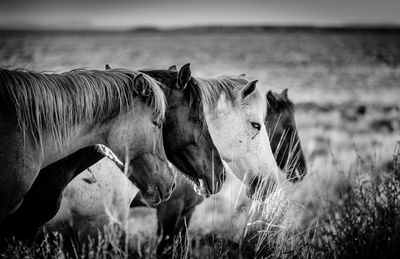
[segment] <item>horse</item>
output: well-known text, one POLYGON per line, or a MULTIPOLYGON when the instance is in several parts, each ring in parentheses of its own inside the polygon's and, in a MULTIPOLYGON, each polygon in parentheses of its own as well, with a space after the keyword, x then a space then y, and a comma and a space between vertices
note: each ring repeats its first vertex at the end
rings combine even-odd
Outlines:
MULTIPOLYGON (((264 121, 271 145, 272 150, 279 167, 286 173, 289 180, 293 182, 302 180, 307 171, 306 163, 296 125, 295 116, 295 106, 292 101, 288 98, 287 89, 284 89, 281 94, 269 91, 265 96, 266 103, 268 108, 264 121), (285 152, 280 151, 285 149, 285 152)), ((158 225, 157 234, 162 237, 157 249, 157 254, 160 255, 169 247, 173 244, 175 237, 179 236, 185 241, 186 231, 189 226, 191 218, 196 206, 202 202, 204 198, 196 193, 193 189, 190 183, 186 181, 178 174, 177 181, 177 186, 168 200, 157 205, 157 219, 158 225)), ((147 206, 139 192, 131 203, 131 207, 147 206)))
POLYGON ((269 113, 265 118, 264 122, 267 127, 268 134, 270 138, 271 147, 275 154, 278 165, 286 174, 288 180, 294 182, 301 181, 307 172, 306 161, 302 149, 299 135, 297 129, 295 119, 295 106, 292 101, 288 98, 288 90, 284 89, 281 93, 276 93, 269 91, 266 94, 267 105, 269 113))
POLYGON ((163 135, 166 153, 168 160, 182 172, 189 179, 194 183, 197 190, 206 197, 219 191, 226 178, 226 173, 219 152, 216 147, 210 134, 204 111, 202 99, 203 97, 197 85, 192 84, 192 78, 189 62, 178 71, 175 66, 171 66, 168 70, 140 70, 141 72, 150 76, 161 83, 168 102, 168 108, 166 114, 166 123, 164 127, 163 135), (180 141, 176 140, 179 135, 180 141))
POLYGON ((0 141, 2 149, 7 151, 0 154, 0 223, 1 224, 6 216, 17 210, 38 175, 40 170, 83 148, 97 144, 102 144, 110 148, 120 160, 128 165, 129 179, 134 182, 142 181, 140 173, 131 174, 131 172, 141 172, 143 167, 139 165, 144 157, 150 157, 156 164, 152 169, 154 181, 148 183, 143 190, 148 200, 157 203, 168 198, 174 186, 174 174, 167 161, 163 145, 162 126, 166 109, 166 102, 164 94, 154 79, 137 71, 119 69, 103 71, 78 69, 60 74, 39 73, 31 71, 0 69, 0 121, 2 126, 0 130, 0 141))
POLYGON ((257 80, 250 81, 243 76, 223 76, 215 78, 206 78, 192 77, 188 84, 199 88, 199 92, 201 93, 207 121, 212 138, 220 154, 226 164, 234 175, 245 184, 248 197, 255 199, 265 199, 270 192, 276 187, 280 179, 277 165, 272 152, 264 123, 264 117, 266 110, 266 105, 263 94, 257 88, 257 80))

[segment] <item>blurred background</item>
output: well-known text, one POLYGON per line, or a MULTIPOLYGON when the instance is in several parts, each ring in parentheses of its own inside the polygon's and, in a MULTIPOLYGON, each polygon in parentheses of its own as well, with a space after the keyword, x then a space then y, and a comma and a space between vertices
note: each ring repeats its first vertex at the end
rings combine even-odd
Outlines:
MULTIPOLYGON (((287 197, 295 206, 291 217, 298 227, 305 229, 317 225, 323 210, 321 201, 327 197, 340 200, 342 191, 351 183, 351 171, 359 167, 359 157, 385 174, 390 166, 396 143, 400 138, 400 30, 399 1, 341 0, 336 1, 298 0, 263 1, 259 0, 206 0, 202 1, 186 0, 148 0, 144 1, 23 1, 0 2, 0 66, 59 72, 77 68, 90 68, 103 69, 106 62, 113 67, 165 69, 172 65, 179 67, 190 61, 193 75, 207 77, 246 74, 249 79, 257 79, 263 91, 281 91, 288 87, 289 98, 296 104, 296 121, 309 169, 305 180, 289 187, 287 197)), ((242 194, 238 194, 240 183, 231 176, 221 193, 209 199, 196 209, 191 226, 192 233, 219 231, 233 236, 241 234, 245 221, 242 209, 250 204, 242 194), (236 206, 238 195, 241 206, 236 206)), ((154 210, 132 212, 132 231, 148 237, 155 233, 156 224, 154 210), (145 220, 148 224, 137 224, 138 220, 145 220)))

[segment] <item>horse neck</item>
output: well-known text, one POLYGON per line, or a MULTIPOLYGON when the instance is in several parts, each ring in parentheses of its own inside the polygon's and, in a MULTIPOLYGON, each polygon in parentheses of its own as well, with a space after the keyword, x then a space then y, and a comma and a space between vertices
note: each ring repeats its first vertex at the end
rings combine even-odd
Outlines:
POLYGON ((73 130, 71 130, 68 138, 61 143, 56 143, 53 135, 49 134, 44 138, 42 144, 43 152, 43 161, 42 168, 59 160, 83 148, 97 144, 105 144, 104 134, 107 130, 107 126, 96 126, 83 124, 81 125, 75 125, 73 130))

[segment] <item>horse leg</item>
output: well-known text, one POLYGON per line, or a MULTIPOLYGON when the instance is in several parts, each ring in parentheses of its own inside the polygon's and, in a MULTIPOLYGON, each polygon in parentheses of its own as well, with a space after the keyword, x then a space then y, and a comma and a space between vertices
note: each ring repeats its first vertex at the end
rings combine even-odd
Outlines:
POLYGON ((171 246, 173 246, 174 242, 174 233, 180 219, 182 212, 184 208, 184 201, 178 197, 178 199, 171 199, 160 204, 158 208, 157 207, 158 228, 157 232, 158 236, 162 236, 157 248, 157 255, 160 256, 164 254, 164 250, 168 248, 168 253, 172 250, 171 246))
POLYGON ((184 208, 184 210, 181 214, 174 230, 174 234, 173 235, 172 240, 176 239, 178 237, 180 242, 178 244, 176 248, 176 254, 182 257, 184 257, 185 251, 190 244, 190 240, 187 239, 187 231, 189 227, 190 221, 191 218, 197 204, 194 205, 189 208, 184 208))

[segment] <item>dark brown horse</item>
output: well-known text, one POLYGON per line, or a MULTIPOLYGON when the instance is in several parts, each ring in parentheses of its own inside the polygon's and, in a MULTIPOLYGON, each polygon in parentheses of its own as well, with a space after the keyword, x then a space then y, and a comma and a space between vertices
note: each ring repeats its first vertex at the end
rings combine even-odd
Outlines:
POLYGON ((295 106, 288 97, 287 91, 289 90, 285 89, 280 94, 269 91, 267 92, 266 97, 268 108, 268 114, 265 118, 265 125, 269 125, 267 129, 272 149, 275 155, 278 166, 287 174, 287 179, 293 182, 302 180, 307 171, 306 162, 302 149, 300 140, 296 126, 295 117, 295 106))
POLYGON ((202 193, 208 196, 219 191, 226 177, 226 173, 219 154, 214 144, 209 131, 202 102, 202 95, 197 85, 192 83, 190 64, 185 64, 178 72, 174 65, 167 70, 142 70, 142 72, 150 76, 162 84, 164 92, 168 102, 168 108, 166 114, 166 120, 163 133, 165 148, 168 160, 173 164, 201 189, 202 193), (202 179, 203 185, 198 181, 202 179), (178 135, 180 139, 177 142, 178 135))
MULTIPOLYGON (((287 88, 280 94, 269 91, 266 95, 266 100, 268 104, 268 111, 265 120, 265 125, 271 142, 271 147, 280 168, 286 172, 289 180, 296 181, 301 180, 306 173, 306 162, 301 147, 299 136, 296 127, 294 112, 295 112, 294 105, 287 97, 287 88)), ((157 205, 158 233, 162 238, 157 250, 157 254, 161 255, 165 249, 171 246, 175 237, 181 235, 182 240, 185 240, 186 229, 189 225, 191 217, 194 211, 195 207, 203 201, 203 197, 197 195, 193 189, 191 184, 178 176, 177 179, 177 187, 173 192, 169 200, 157 205)), ((139 193, 132 202, 131 207, 142 206, 146 206, 139 193)))

